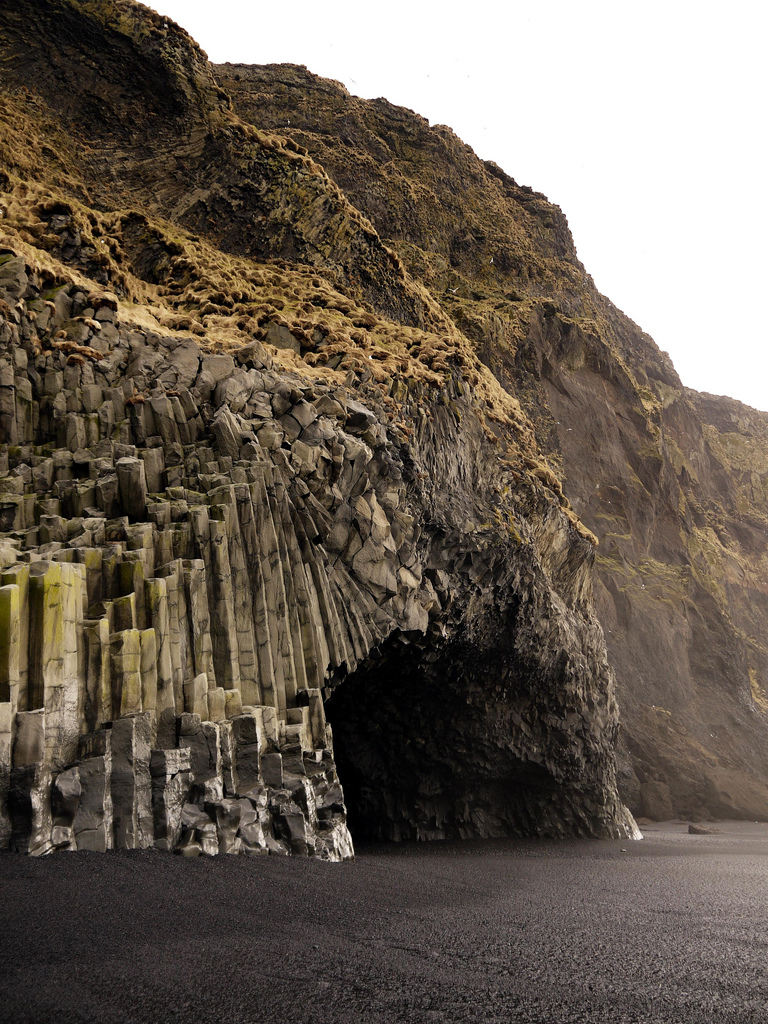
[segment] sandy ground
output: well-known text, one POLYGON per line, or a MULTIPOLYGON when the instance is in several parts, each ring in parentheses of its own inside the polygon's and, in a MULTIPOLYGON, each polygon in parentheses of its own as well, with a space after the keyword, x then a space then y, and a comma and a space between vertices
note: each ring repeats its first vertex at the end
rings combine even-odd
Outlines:
POLYGON ((683 823, 646 826, 643 842, 521 841, 360 848, 356 862, 340 865, 273 858, 185 859, 160 853, 65 854, 38 860, 0 854, 0 1020, 14 1023, 223 1022, 235 1024, 385 1024, 437 1022, 684 1022, 768 1022, 768 825, 719 823, 722 835, 689 836, 683 823))

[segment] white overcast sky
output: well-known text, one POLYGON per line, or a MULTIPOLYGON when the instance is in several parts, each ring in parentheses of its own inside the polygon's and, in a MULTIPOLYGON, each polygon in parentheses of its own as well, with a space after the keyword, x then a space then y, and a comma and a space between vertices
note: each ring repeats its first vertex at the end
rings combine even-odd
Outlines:
POLYGON ((457 4, 396 0, 381 4, 327 0, 255 3, 242 0, 156 0, 149 5, 184 26, 215 62, 305 64, 312 72, 342 81, 353 95, 383 97, 419 112, 433 124, 447 124, 484 159, 493 159, 518 181, 548 195, 567 215, 580 258, 600 289, 669 352, 684 383, 699 390, 728 395, 768 411, 768 317, 764 309, 768 276, 768 116, 768 3, 764 0, 586 0, 535 0, 457 4))

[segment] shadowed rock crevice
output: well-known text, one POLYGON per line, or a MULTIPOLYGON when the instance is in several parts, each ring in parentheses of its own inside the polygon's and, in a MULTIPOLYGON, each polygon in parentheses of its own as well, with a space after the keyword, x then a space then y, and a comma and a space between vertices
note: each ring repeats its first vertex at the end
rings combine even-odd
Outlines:
POLYGON ((508 715, 500 700, 489 707, 488 692, 501 687, 474 685, 460 667, 462 658, 478 654, 456 645, 428 652, 395 640, 336 689, 326 708, 333 731, 337 763, 344 782, 350 827, 355 840, 419 840, 526 835, 574 834, 556 810, 562 811, 562 787, 536 759, 538 752, 530 750, 522 729, 508 730, 506 719, 520 714, 508 715), (504 732, 506 743, 502 749, 489 740, 494 731, 504 732))
POLYGON ((601 762, 607 770, 611 760, 590 735, 595 718, 607 724, 610 707, 591 707, 587 716, 574 692, 568 653, 548 663, 531 651, 526 655, 525 626, 513 592, 510 606, 497 612, 487 609, 478 643, 442 640, 443 629, 434 627, 429 638, 393 636, 333 692, 326 709, 333 732, 337 761, 344 783, 353 836, 381 840, 499 837, 506 835, 611 835, 616 810, 597 781, 601 762))

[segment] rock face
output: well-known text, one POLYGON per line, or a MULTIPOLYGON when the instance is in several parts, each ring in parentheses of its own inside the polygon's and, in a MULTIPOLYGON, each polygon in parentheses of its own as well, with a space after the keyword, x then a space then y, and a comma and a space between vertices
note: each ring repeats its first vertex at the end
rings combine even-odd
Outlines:
POLYGON ((129 0, 20 0, 0 16, 0 844, 23 852, 148 847, 194 853, 294 853, 338 860, 353 855, 346 813, 355 834, 394 839, 509 835, 632 835, 634 826, 617 790, 615 664, 624 708, 620 786, 631 808, 765 816, 762 626, 764 618, 762 452, 768 434, 762 413, 683 390, 668 359, 596 291, 578 261, 561 211, 476 156, 449 132, 382 101, 363 102, 298 68, 213 68, 180 28, 129 0), (288 110, 295 137, 282 134, 288 110))
POLYGON ((0 344, 8 394, 2 504, 5 533, 2 574, 5 803, 6 843, 22 851, 159 847, 187 852, 294 852, 338 859, 352 854, 324 699, 338 721, 361 831, 394 838, 524 833, 613 835, 630 827, 615 791, 613 761, 616 710, 602 636, 588 604, 592 548, 543 488, 502 466, 460 378, 432 388, 414 379, 390 381, 398 416, 413 426, 393 424, 387 394, 374 384, 354 389, 367 405, 318 380, 279 370, 259 341, 220 356, 188 347, 177 363, 178 338, 123 327, 111 304, 66 285, 52 289, 18 257, 3 263, 19 284, 13 312, 3 320, 0 344), (74 350, 55 338, 64 322, 87 330, 74 350))
POLYGON ((767 499, 768 415, 729 400, 684 389, 666 353, 596 290, 579 262, 562 211, 490 162, 482 162, 450 131, 382 100, 366 101, 348 95, 343 87, 292 66, 249 67, 223 64, 214 70, 240 115, 267 129, 290 122, 292 136, 317 159, 470 340, 477 354, 531 418, 542 457, 555 472, 576 513, 598 538, 595 599, 616 677, 623 722, 619 745, 621 794, 634 813, 643 813, 643 787, 661 784, 676 815, 768 818, 768 648, 767 499))

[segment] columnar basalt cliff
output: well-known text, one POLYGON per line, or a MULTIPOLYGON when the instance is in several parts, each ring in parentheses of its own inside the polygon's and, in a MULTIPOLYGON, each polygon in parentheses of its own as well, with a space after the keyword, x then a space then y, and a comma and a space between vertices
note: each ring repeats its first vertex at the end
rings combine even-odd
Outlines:
POLYGON ((635 811, 758 812, 765 790, 759 757, 765 748, 759 643, 748 638, 763 617, 759 566, 751 574, 753 601, 735 584, 749 544, 759 544, 762 490, 752 471, 748 508, 715 525, 714 494, 725 508, 743 463, 762 451, 763 414, 682 390, 667 357, 595 291, 577 259, 561 212, 475 155, 449 132, 382 101, 364 102, 298 68, 213 67, 181 29, 130 0, 23 0, 0 13, 0 233, 0 843, 25 852, 153 846, 186 852, 301 853, 337 860, 353 855, 349 831, 380 838, 634 834, 615 781, 618 706, 591 576, 624 701, 621 789, 635 811), (730 560, 718 577, 711 568, 732 540, 730 560), (689 628, 687 658, 677 650, 682 618, 689 628), (717 714, 718 743, 704 741, 717 714), (660 669, 674 651, 677 675, 660 669))
POLYGON ((38 853, 57 848, 157 847, 192 852, 311 852, 334 860, 352 853, 323 696, 350 689, 338 710, 350 770, 366 793, 358 808, 362 829, 395 838, 528 832, 611 835, 629 827, 614 788, 612 749, 617 717, 600 630, 588 607, 592 547, 544 490, 501 466, 466 386, 451 377, 438 386, 409 378, 354 389, 367 405, 317 378, 279 370, 259 341, 227 353, 205 354, 190 340, 124 327, 110 298, 45 280, 15 256, 0 268, 7 313, 3 322, 5 470, 2 486, 4 691, 5 837, 14 848, 38 853))
POLYGON ((359 833, 394 839, 515 834, 629 835, 633 826, 616 792, 614 758, 617 712, 603 638, 590 602, 594 543, 569 506, 518 404, 478 361, 468 340, 303 147, 237 119, 202 55, 180 30, 131 3, 20 5, 2 14, 5 255, 0 256, 3 473, 3 840, 19 851, 154 846, 191 852, 308 852, 334 860, 352 855, 327 712, 336 725, 359 833))

